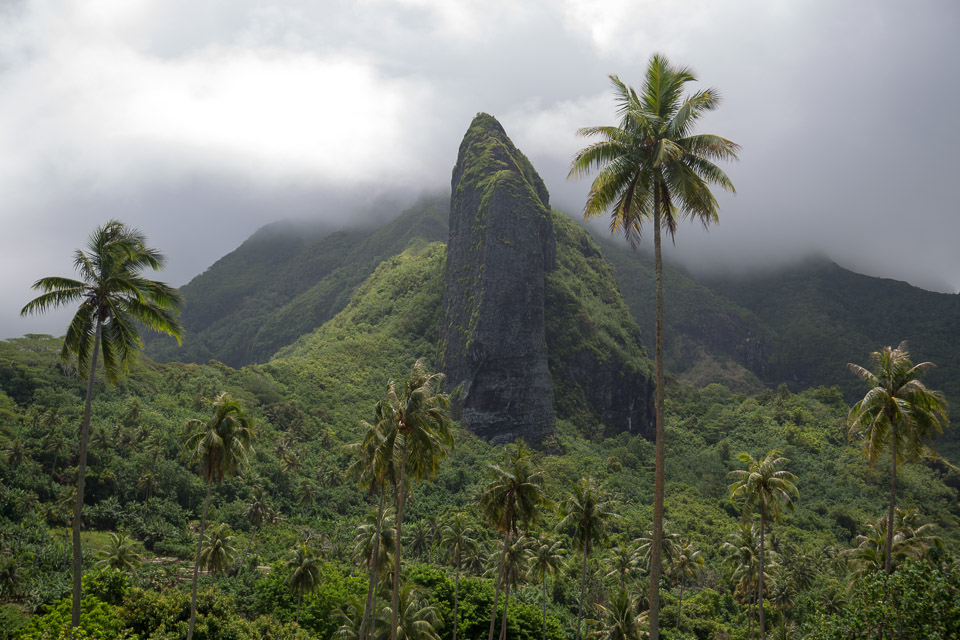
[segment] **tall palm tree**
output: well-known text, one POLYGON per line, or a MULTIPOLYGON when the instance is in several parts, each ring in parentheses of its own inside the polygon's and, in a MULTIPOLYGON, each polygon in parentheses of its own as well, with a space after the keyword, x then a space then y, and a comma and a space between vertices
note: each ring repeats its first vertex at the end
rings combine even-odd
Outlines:
POLYGON ((187 640, 192 640, 195 623, 197 586, 204 532, 213 483, 221 484, 223 480, 236 474, 247 466, 249 455, 253 453, 252 443, 255 436, 253 421, 246 417, 240 404, 229 393, 222 393, 213 400, 211 417, 207 420, 191 419, 184 425, 184 452, 191 463, 197 463, 207 485, 200 526, 200 540, 198 544, 192 581, 191 612, 187 640))
POLYGON ((583 555, 581 586, 575 635, 575 640, 580 640, 581 625, 585 592, 588 559, 594 545, 605 540, 608 522, 620 516, 614 511, 614 505, 604 494, 593 478, 584 476, 574 487, 573 492, 562 502, 560 510, 562 518, 558 525, 558 529, 571 528, 574 545, 583 555))
POLYGON ((453 616, 453 640, 457 639, 458 622, 459 580, 462 562, 464 553, 478 548, 479 544, 475 537, 475 531, 469 526, 465 513, 455 513, 447 525, 441 529, 441 544, 452 556, 455 568, 455 598, 453 616))
MULTIPOLYGON (((670 531, 669 522, 664 522, 661 532, 660 553, 660 558, 668 564, 677 556, 681 543, 679 534, 670 531)), ((656 532, 652 530, 648 530, 634 541, 640 560, 647 571, 650 572, 654 550, 654 544, 656 532)))
POLYGON ((379 401, 375 407, 375 420, 372 424, 362 420, 359 425, 364 434, 363 440, 346 447, 354 456, 347 470, 348 476, 357 478, 359 486, 367 489, 370 496, 379 494, 378 506, 374 523, 374 534, 370 539, 373 543, 368 550, 368 591, 358 632, 359 640, 366 640, 374 635, 371 628, 375 623, 376 613, 375 609, 376 593, 378 583, 381 536, 380 528, 384 520, 386 487, 396 477, 395 452, 398 431, 394 428, 388 406, 379 401))
POLYGON ((519 587, 524 570, 528 540, 527 536, 522 536, 508 546, 500 564, 503 569, 498 571, 497 564, 500 559, 500 552, 494 552, 489 559, 487 574, 494 578, 499 572, 504 594, 503 612, 498 640, 506 640, 507 632, 508 611, 510 595, 513 588, 519 587))
POLYGON ((529 576, 541 584, 542 588, 541 598, 542 602, 542 640, 546 640, 546 619, 547 587, 546 580, 548 576, 556 574, 562 566, 565 550, 560 541, 547 534, 542 534, 536 539, 531 541, 526 550, 526 561, 529 576))
MULTIPOLYGON (((751 608, 757 593, 758 576, 760 569, 761 548, 758 527, 748 522, 743 522, 728 538, 721 547, 721 552, 723 556, 722 565, 732 580, 734 587, 734 593, 739 595, 746 604, 748 609, 748 619, 751 626, 753 620, 751 608)), ((752 637, 752 627, 748 627, 748 638, 752 637)), ((763 554, 769 553, 764 549, 763 554)))
POLYGON ((286 579, 287 586, 297 593, 297 612, 296 621, 299 625, 302 602, 304 592, 310 593, 318 586, 320 578, 319 559, 315 552, 304 544, 302 544, 292 551, 287 566, 289 572, 286 579))
MULTIPOLYGON (((774 449, 769 452, 763 460, 757 460, 745 452, 740 454, 739 459, 748 466, 748 470, 732 470, 729 475, 736 480, 731 485, 731 501, 744 499, 744 517, 750 516, 759 506, 760 518, 760 548, 765 550, 765 530, 767 519, 779 520, 781 512, 785 509, 792 510, 794 505, 793 499, 800 495, 794 483, 796 475, 782 469, 789 461, 774 449)), ((759 553, 758 589, 759 623, 761 639, 765 640, 764 610, 763 606, 764 590, 764 553, 759 553)))
POLYGON ((848 415, 849 437, 862 440, 867 457, 872 464, 879 457, 889 442, 891 452, 891 470, 885 562, 885 568, 888 574, 893 571, 892 555, 897 467, 899 461, 915 461, 924 454, 932 440, 942 433, 943 427, 948 424, 947 403, 942 393, 927 389, 919 378, 934 365, 928 361, 913 365, 905 340, 895 348, 887 346, 871 354, 875 367, 875 372, 853 363, 847 364, 851 371, 872 387, 852 408, 848 415))
POLYGON ((449 455, 454 445, 450 427, 449 406, 449 395, 440 391, 445 381, 444 373, 428 373, 424 359, 419 359, 414 364, 401 389, 393 380, 388 382, 385 398, 380 403, 379 412, 396 433, 393 451, 399 458, 396 475, 392 478, 397 512, 393 578, 391 640, 396 640, 399 601, 402 528, 403 513, 410 480, 417 481, 434 477, 438 471, 441 461, 449 455))
POLYGON ((397 621, 388 635, 384 630, 383 637, 376 640, 385 640, 389 637, 395 636, 402 640, 440 640, 438 629, 440 620, 434 605, 430 604, 428 596, 424 593, 413 583, 405 583, 402 587, 396 600, 399 608, 394 608, 390 605, 386 605, 381 612, 384 623, 393 620, 397 621))
POLYGON ((381 499, 381 505, 377 511, 372 511, 358 528, 354 543, 354 558, 361 564, 365 564, 368 572, 368 592, 358 632, 361 639, 375 637, 376 613, 375 605, 381 580, 388 578, 391 573, 396 531, 394 512, 392 508, 383 508, 381 499))
POLYGON ((697 121, 719 105, 719 93, 713 89, 704 89, 683 97, 684 85, 697 80, 690 68, 672 66, 664 55, 656 54, 649 61, 643 86, 639 94, 615 76, 610 76, 618 104, 619 125, 581 128, 577 135, 601 139, 575 154, 568 177, 581 177, 597 169, 584 210, 585 218, 598 217, 611 209, 611 232, 622 232, 634 247, 639 243, 643 221, 650 220, 653 226, 656 279, 656 430, 654 528, 656 540, 651 566, 650 595, 650 640, 658 640, 659 588, 661 569, 659 542, 662 529, 665 478, 664 455, 664 425, 663 306, 661 232, 664 228, 673 239, 679 218, 688 217, 707 225, 718 220, 718 205, 708 185, 715 184, 726 190, 735 191, 730 178, 712 161, 736 159, 739 146, 724 138, 709 134, 692 134, 697 121))
MULTIPOLYGON (((894 570, 905 560, 923 560, 932 547, 942 547, 942 540, 931 532, 936 527, 932 523, 920 524, 920 513, 915 509, 902 510, 898 507, 895 512, 893 541, 891 548, 891 562, 894 570)), ((841 553, 850 561, 849 585, 851 590, 863 578, 886 568, 885 547, 889 522, 885 517, 866 524, 866 533, 856 536, 857 546, 841 553)))
POLYGON ((699 551, 690 543, 684 544, 680 543, 677 552, 671 562, 668 571, 674 579, 678 581, 680 586, 678 610, 675 630, 678 634, 682 608, 684 587, 688 578, 694 578, 699 570, 704 566, 705 562, 699 551))
POLYGON ((165 262, 163 254, 147 246, 144 234, 117 221, 110 221, 95 230, 88 240, 86 251, 79 248, 74 255, 74 266, 82 278, 43 277, 31 287, 43 293, 23 307, 20 315, 39 314, 51 309, 79 302, 79 306, 67 329, 60 355, 64 362, 76 358, 78 370, 87 383, 81 428, 76 500, 73 517, 73 583, 72 626, 77 627, 80 622, 82 560, 80 536, 81 514, 83 505, 93 389, 99 354, 103 354, 103 366, 108 380, 114 384, 128 368, 142 344, 138 329, 141 325, 176 338, 180 343, 182 330, 178 318, 178 308, 182 300, 176 290, 164 283, 147 279, 142 274, 145 269, 161 270, 165 262))
POLYGON ((504 571, 504 560, 513 537, 518 535, 521 529, 526 531, 539 520, 541 507, 545 504, 545 497, 542 472, 535 466, 527 449, 521 442, 508 452, 508 462, 505 466, 491 465, 488 470, 492 477, 480 496, 480 509, 488 523, 503 535, 503 540, 495 585, 495 594, 488 636, 488 640, 493 640, 498 602, 504 571))
POLYGON ((121 531, 120 533, 110 533, 108 546, 104 552, 102 552, 103 558, 97 563, 100 565, 115 568, 121 571, 128 571, 133 574, 137 574, 137 568, 142 559, 140 555, 136 550, 135 541, 121 531))

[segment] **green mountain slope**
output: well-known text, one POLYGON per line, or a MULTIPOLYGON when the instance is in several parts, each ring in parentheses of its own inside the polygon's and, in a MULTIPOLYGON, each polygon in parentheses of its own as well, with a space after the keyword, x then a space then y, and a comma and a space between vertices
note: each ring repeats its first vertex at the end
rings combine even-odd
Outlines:
POLYGON ((279 349, 318 327, 346 306, 355 291, 383 260, 400 253, 413 243, 425 243, 446 239, 446 197, 424 197, 389 224, 373 230, 349 229, 331 233, 290 223, 265 226, 234 251, 225 256, 180 290, 187 302, 182 318, 187 334, 180 349, 173 340, 155 337, 148 343, 147 354, 157 361, 205 362, 214 359, 233 366, 266 361, 279 349))

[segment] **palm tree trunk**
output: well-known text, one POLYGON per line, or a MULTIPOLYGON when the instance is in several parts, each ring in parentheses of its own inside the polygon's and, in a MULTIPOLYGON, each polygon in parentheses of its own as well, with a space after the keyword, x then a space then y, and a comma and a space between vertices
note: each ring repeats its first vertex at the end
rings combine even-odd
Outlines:
POLYGON ((511 585, 508 580, 505 587, 504 608, 501 621, 501 627, 499 636, 499 640, 506 640, 507 626, 508 603, 511 589, 511 585))
POLYGON ((368 624, 372 627, 373 609, 375 598, 378 571, 379 551, 385 496, 385 487, 381 485, 380 496, 375 531, 375 538, 370 560, 369 565, 368 592, 361 624, 358 634, 358 640, 365 640, 365 634, 368 624))
POLYGON ((299 587, 298 592, 297 612, 296 619, 296 623, 299 625, 302 601, 303 589, 302 583, 299 587))
POLYGON ((747 615, 748 613, 748 629, 747 638, 750 639, 752 638, 754 614, 752 610, 752 604, 749 597, 747 602, 748 608, 747 615))
POLYGON ((508 531, 505 536, 500 558, 497 577, 495 587, 495 595, 491 620, 488 636, 488 640, 493 640, 494 631, 496 620, 498 599, 503 575, 505 556, 509 542, 510 532, 508 531))
POLYGON ((655 483, 653 529, 653 547, 651 555, 649 624, 650 632, 650 640, 659 640, 659 589, 662 570, 661 559, 665 482, 664 453, 664 383, 663 348, 663 295, 661 233, 661 202, 659 181, 654 180, 654 239, 656 282, 656 343, 655 362, 656 384, 655 427, 655 483))
POLYGON ((102 320, 98 318, 95 333, 92 355, 88 375, 84 412, 81 426, 80 443, 80 455, 77 482, 77 491, 72 524, 73 563, 72 627, 76 629, 80 625, 81 604, 82 552, 80 534, 86 470, 93 390, 102 330, 102 320))
POLYGON ((580 640, 581 625, 582 617, 583 602, 585 594, 585 586, 587 570, 587 563, 589 551, 589 541, 586 541, 584 548, 584 557, 582 566, 581 589, 578 607, 577 624, 575 634, 575 640, 580 640))
POLYGON ((675 629, 678 635, 679 629, 680 620, 682 609, 682 602, 685 580, 684 576, 681 575, 681 580, 679 598, 678 610, 676 624, 675 629))
POLYGON ((405 467, 407 452, 406 438, 404 438, 401 460, 399 481, 397 485, 398 490, 397 497, 397 509, 395 543, 394 574, 393 579, 391 640, 396 640, 398 619, 401 554, 402 521, 405 497, 404 495, 405 467))
POLYGON ((760 636, 761 640, 765 640, 765 629, 764 606, 763 602, 764 598, 764 571, 765 549, 765 508, 761 499, 760 540, 761 543, 759 556, 760 562, 760 567, 758 585, 758 606, 759 626, 760 636))
POLYGON ((542 580, 542 640, 546 640, 546 574, 545 571, 542 580))
POLYGON ((456 640, 458 623, 458 593, 461 558, 460 550, 458 548, 456 555, 455 589, 455 603, 453 617, 453 640, 456 640))
POLYGON ((895 419, 891 419, 892 430, 891 435, 892 467, 891 471, 888 525, 885 548, 885 570, 888 575, 892 573, 892 548, 894 528, 895 496, 895 485, 897 470, 897 423, 895 419))
POLYGON ((212 478, 208 482, 207 490, 203 508, 199 534, 199 540, 195 560, 192 582, 191 607, 191 614, 188 627, 187 640, 192 640, 195 626, 197 590, 200 558, 203 540, 203 536, 207 517, 212 487, 212 478))

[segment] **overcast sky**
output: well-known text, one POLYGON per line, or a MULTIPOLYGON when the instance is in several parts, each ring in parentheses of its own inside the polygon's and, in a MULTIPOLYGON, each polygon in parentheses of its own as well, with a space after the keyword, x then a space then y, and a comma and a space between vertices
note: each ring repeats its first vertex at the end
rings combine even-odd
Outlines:
POLYGON ((960 91, 960 2, 874 1, 558 0, 151 0, 0 0, 0 338, 35 332, 63 333, 66 315, 20 320, 19 308, 35 294, 28 288, 39 276, 71 274, 71 255, 95 227, 113 217, 140 228, 170 259, 160 279, 183 285, 268 221, 300 217, 342 225, 383 200, 408 203, 421 192, 447 189, 459 142, 475 112, 491 112, 542 173, 556 207, 578 215, 589 183, 565 181, 571 155, 585 143, 573 134, 579 126, 615 123, 608 73, 639 86, 649 54, 658 51, 696 71, 703 85, 721 89, 723 104, 701 127, 742 144, 741 162, 727 167, 739 194, 721 197, 721 224, 707 232, 695 224, 682 227, 667 253, 694 269, 753 268, 821 251, 848 267, 946 292, 960 290, 960 218, 955 188, 960 178, 958 102, 960 91))

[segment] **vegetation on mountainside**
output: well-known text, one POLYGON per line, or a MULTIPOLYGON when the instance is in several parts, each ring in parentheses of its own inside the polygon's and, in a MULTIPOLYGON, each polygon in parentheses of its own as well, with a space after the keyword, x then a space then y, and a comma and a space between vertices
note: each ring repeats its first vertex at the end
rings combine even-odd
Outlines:
POLYGON ((704 114, 717 108, 720 98, 716 89, 707 89, 683 96, 686 84, 698 81, 690 68, 673 66, 662 54, 654 54, 648 64, 640 94, 611 74, 620 120, 616 126, 589 127, 578 130, 578 135, 600 139, 575 154, 568 177, 581 177, 597 170, 584 209, 585 219, 611 214, 611 232, 621 232, 634 248, 638 245, 643 224, 648 221, 653 228, 656 281, 656 333, 655 350, 656 390, 656 468, 650 594, 650 632, 652 640, 659 638, 659 585, 661 573, 661 544, 663 532, 664 456, 664 435, 663 424, 665 389, 663 292, 661 234, 664 229, 674 239, 679 219, 687 218, 701 222, 705 226, 718 220, 718 204, 710 189, 710 184, 735 192, 731 179, 713 162, 719 160, 735 160, 739 145, 714 134, 692 134, 696 123, 704 114))
POLYGON ((207 362, 211 358, 235 366, 267 361, 274 353, 323 324, 346 306, 356 291, 381 262, 411 247, 447 239, 447 200, 445 196, 424 197, 397 218, 377 229, 349 229, 333 232, 290 223, 266 226, 181 289, 188 302, 182 320, 187 333, 181 349, 170 341, 154 340, 148 343, 147 353, 157 361, 207 362))

